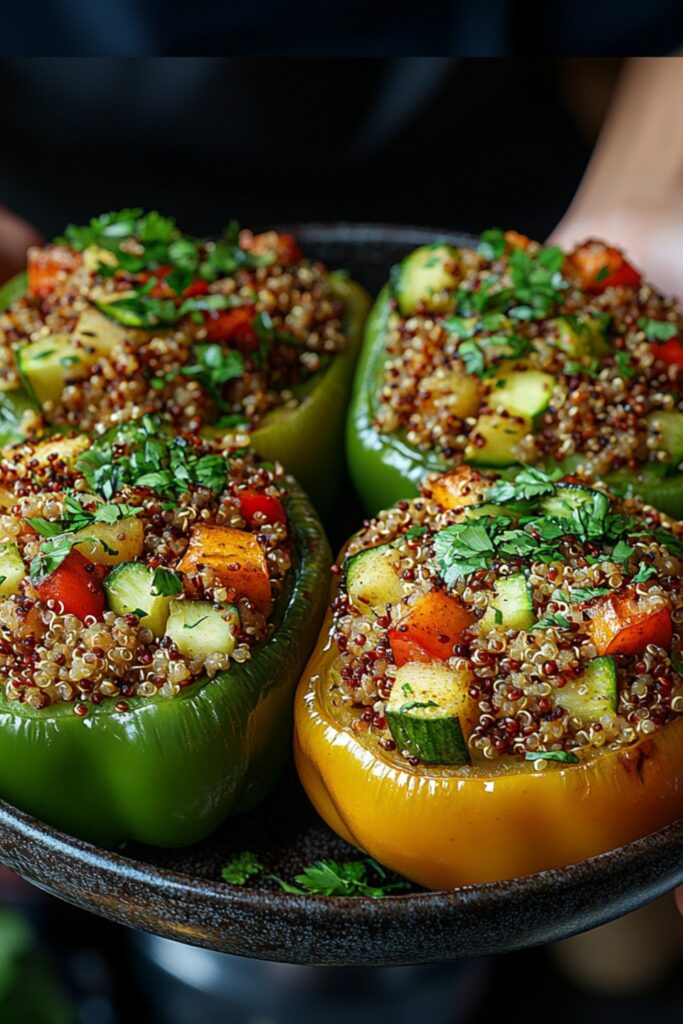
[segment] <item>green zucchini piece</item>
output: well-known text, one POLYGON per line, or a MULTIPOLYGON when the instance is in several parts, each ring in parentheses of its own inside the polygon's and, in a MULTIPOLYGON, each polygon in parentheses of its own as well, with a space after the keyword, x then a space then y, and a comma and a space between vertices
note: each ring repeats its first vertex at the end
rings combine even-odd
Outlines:
POLYGON ((671 409, 652 413, 647 417, 648 429, 659 437, 660 446, 669 456, 667 467, 669 472, 675 471, 683 459, 683 413, 671 409))
POLYGON ((504 410, 515 416, 532 418, 543 412, 550 402, 555 382, 551 375, 535 369, 501 371, 491 380, 491 389, 485 402, 496 410, 504 410))
POLYGON ((26 574, 26 568, 16 543, 8 542, 0 545, 0 597, 7 597, 16 593, 22 580, 26 574))
POLYGON ((397 567, 398 559, 393 545, 389 543, 362 551, 346 559, 345 572, 348 594, 353 605, 362 610, 369 608, 383 611, 386 605, 399 603, 403 596, 403 588, 397 567))
POLYGON ((518 446, 531 429, 531 422, 528 418, 519 416, 513 417, 494 412, 480 414, 474 426, 464 453, 466 461, 476 465, 491 466, 505 466, 521 461, 518 451, 518 446))
POLYGON ((115 567, 104 580, 108 608, 118 615, 137 614, 141 626, 148 628, 158 637, 164 633, 169 613, 169 607, 172 597, 156 594, 154 587, 154 570, 140 562, 125 562, 115 567))
POLYGON ((557 483, 555 492, 542 498, 540 504, 546 515, 558 518, 569 518, 578 507, 593 502, 595 496, 598 492, 593 489, 572 484, 557 483))
POLYGON ((238 609, 230 605, 218 607, 206 601, 190 600, 175 600, 171 605, 165 635, 171 638, 181 654, 189 658, 203 656, 212 653, 232 654, 240 623, 238 609))
POLYGON ((475 505, 467 506, 465 509, 466 518, 474 520, 486 517, 497 518, 495 517, 505 516, 515 520, 519 519, 522 514, 520 510, 508 505, 491 502, 484 502, 475 505))
POLYGON ((612 350, 607 335, 609 324, 609 316, 592 316, 584 314, 560 316, 551 322, 557 331, 556 343, 559 348, 572 358, 577 359, 584 357, 594 358, 606 355, 612 350))
POLYGON ((555 692, 555 703, 567 711, 570 715, 588 723, 598 721, 602 716, 616 713, 618 696, 616 663, 613 657, 603 656, 592 660, 580 676, 555 692))
POLYGON ((56 404, 60 402, 65 385, 70 381, 82 379, 99 358, 97 352, 78 343, 73 335, 59 333, 22 346, 17 350, 16 359, 19 373, 25 385, 41 404, 49 402, 56 404))
POLYGON ((447 244, 436 244, 419 247, 406 257, 393 272, 392 277, 394 293, 397 299, 400 313, 404 316, 410 316, 420 308, 430 311, 437 311, 443 308, 445 292, 451 291, 457 287, 459 280, 448 267, 457 259, 457 250, 447 244))
POLYGON ((448 666, 438 663, 413 663, 404 664, 398 671, 385 710, 387 724, 399 751, 407 750, 426 764, 468 764, 470 759, 463 727, 472 716, 472 701, 468 693, 469 681, 461 678, 448 666))
POLYGON ((26 433, 24 427, 26 419, 39 410, 38 404, 33 396, 29 395, 25 389, 19 388, 3 391, 0 386, 0 447, 6 447, 20 443, 25 439, 26 433))
POLYGON ((530 628, 535 620, 532 592, 526 578, 523 573, 517 573, 508 577, 502 577, 495 582, 493 595, 483 617, 479 622, 485 631, 489 631, 498 626, 508 629, 519 630, 525 630, 530 628))

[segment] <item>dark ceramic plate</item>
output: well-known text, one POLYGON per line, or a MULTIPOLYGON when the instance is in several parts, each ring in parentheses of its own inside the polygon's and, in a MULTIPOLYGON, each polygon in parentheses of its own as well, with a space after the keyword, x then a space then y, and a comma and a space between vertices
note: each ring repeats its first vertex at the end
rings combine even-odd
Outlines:
MULTIPOLYGON (((319 820, 292 773, 260 809, 248 816, 227 822, 214 836, 195 847, 171 852, 131 845, 122 853, 108 852, 73 839, 0 802, 0 861, 48 892, 115 921, 178 940, 226 952, 278 961, 341 965, 374 965, 419 963, 513 950, 562 938, 606 922, 635 909, 683 882, 683 820, 628 846, 570 867, 504 882, 433 893, 416 890, 379 900, 306 897, 283 894, 274 883, 239 888, 220 882, 220 867, 239 851, 253 850, 272 873, 288 879, 318 857, 348 858, 358 855, 319 820)), ((383 283, 391 265, 412 248, 436 237, 432 230, 392 226, 340 224, 292 227, 307 251, 320 257, 331 267, 343 267, 375 293, 383 283)), ((334 540, 341 541, 361 516, 351 501, 331 527, 334 540)), ((457 243, 472 240, 448 231, 438 236, 457 243)))

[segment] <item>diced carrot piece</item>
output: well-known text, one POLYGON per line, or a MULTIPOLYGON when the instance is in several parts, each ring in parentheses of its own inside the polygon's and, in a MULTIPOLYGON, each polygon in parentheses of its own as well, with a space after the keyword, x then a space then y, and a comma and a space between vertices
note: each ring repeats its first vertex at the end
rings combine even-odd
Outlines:
POLYGON ((285 266, 299 262, 302 258, 302 252, 295 238, 289 234, 281 234, 271 231, 253 237, 249 242, 249 251, 257 255, 269 252, 274 252, 278 263, 285 266))
POLYGON ((40 297, 45 297, 53 291, 61 275, 69 275, 81 265, 82 259, 80 254, 64 246, 47 246, 45 247, 31 247, 28 251, 28 289, 40 297))
POLYGON ((395 663, 400 666, 410 661, 446 660, 453 656, 455 646, 464 632, 474 621, 474 616, 460 601, 442 591, 430 591, 417 600, 389 631, 389 639, 395 663))
POLYGON ((530 241, 529 237, 513 230, 509 230, 504 233, 505 241, 510 248, 515 249, 520 249, 525 250, 529 247, 530 241))
POLYGON ((257 610, 265 615, 269 614, 272 602, 270 581, 265 550, 254 535, 245 531, 219 525, 197 525, 192 530, 188 547, 178 567, 179 572, 195 576, 207 567, 231 593, 231 599, 242 597, 249 599, 257 610))
POLYGON ((444 508, 449 509, 461 508, 478 503, 482 500, 483 494, 489 483, 478 471, 469 466, 464 465, 453 471, 446 473, 425 483, 422 489, 425 494, 444 508))
POLYGON ((621 593, 616 593, 602 599, 591 610, 590 634, 599 655, 629 654, 641 654, 650 643, 668 650, 672 644, 672 621, 669 606, 658 607, 654 610, 645 608, 632 588, 628 588, 621 593))

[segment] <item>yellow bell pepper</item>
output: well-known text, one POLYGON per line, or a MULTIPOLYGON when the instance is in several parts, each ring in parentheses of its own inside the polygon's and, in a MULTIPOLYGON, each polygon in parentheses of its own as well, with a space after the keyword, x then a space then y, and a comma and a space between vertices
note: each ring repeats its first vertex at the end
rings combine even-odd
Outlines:
POLYGON ((395 754, 381 749, 353 710, 329 687, 338 657, 329 617, 299 687, 295 708, 295 759, 303 787, 322 818, 342 837, 388 867, 426 887, 436 889, 501 880, 568 865, 632 841, 683 816, 683 719, 679 718, 625 750, 597 754, 593 759, 570 765, 550 765, 542 771, 510 758, 463 767, 409 766, 395 754))

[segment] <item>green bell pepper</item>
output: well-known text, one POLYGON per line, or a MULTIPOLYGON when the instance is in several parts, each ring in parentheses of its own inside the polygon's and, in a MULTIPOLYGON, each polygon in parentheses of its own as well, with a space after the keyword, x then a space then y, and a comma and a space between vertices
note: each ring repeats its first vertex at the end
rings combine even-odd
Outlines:
MULTIPOLYGON (((303 387, 300 404, 294 408, 276 407, 265 415, 261 424, 251 435, 253 448, 266 459, 280 462, 299 481, 321 512, 330 511, 343 474, 344 462, 343 442, 344 422, 354 367, 361 344, 363 327, 370 305, 370 298, 362 287, 349 279, 342 271, 329 274, 329 280, 334 294, 345 303, 344 327, 347 339, 347 347, 303 387)), ((10 391, 0 391, 0 446, 15 443, 22 438, 21 424, 24 410, 40 408, 34 398, 21 388, 10 391)), ((22 273, 0 288, 0 311, 25 292, 26 275, 22 273)), ((204 432, 210 435, 218 432, 209 426, 204 432)))
POLYGON ((293 479, 287 477, 285 503, 293 531, 295 555, 291 587, 281 597, 274 613, 275 630, 270 639, 254 649, 250 659, 211 679, 199 679, 174 698, 129 698, 129 711, 116 712, 116 698, 106 699, 80 719, 69 704, 53 705, 40 711, 0 696, 0 797, 70 834, 110 847, 129 839, 160 846, 182 846, 203 840, 228 816, 251 809, 269 792, 289 756, 291 743, 291 706, 294 690, 318 630, 327 600, 331 553, 321 525, 306 496, 293 479))
MULTIPOLYGON (((420 449, 406 441, 405 433, 383 434, 376 429, 375 418, 381 378, 386 356, 386 341, 392 308, 392 292, 389 284, 382 289, 367 320, 363 346, 357 369, 347 423, 347 457, 352 479, 370 515, 401 500, 413 498, 418 494, 418 485, 427 472, 445 472, 454 466, 437 452, 420 449)), ((605 474, 605 482, 622 496, 637 496, 674 518, 683 518, 683 472, 669 472, 664 464, 647 464, 636 471, 620 470, 605 474)), ((581 456, 575 453, 559 463, 553 462, 543 468, 558 467, 568 473, 573 472, 581 462, 581 456)), ((518 464, 499 470, 501 476, 514 478, 519 468, 518 464)))

